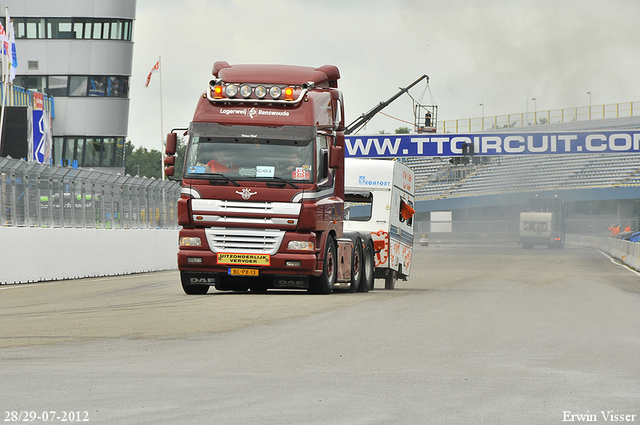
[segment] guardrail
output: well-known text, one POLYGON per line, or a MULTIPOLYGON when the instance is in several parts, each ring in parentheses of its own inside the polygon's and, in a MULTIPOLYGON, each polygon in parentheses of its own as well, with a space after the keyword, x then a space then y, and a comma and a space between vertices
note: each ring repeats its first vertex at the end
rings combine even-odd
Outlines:
POLYGON ((573 245, 593 247, 605 252, 637 271, 640 271, 640 243, 632 242, 610 237, 599 237, 579 235, 567 235, 567 242, 573 245))
POLYGON ((85 169, 47 165, 8 158, 0 158, 0 225, 7 227, 33 227, 113 229, 139 229, 152 228, 177 229, 177 201, 180 195, 180 185, 176 182, 120 175, 85 169))
POLYGON ((499 129, 523 127, 548 124, 565 123, 598 119, 630 117, 640 115, 640 101, 632 102, 587 106, 550 110, 546 110, 512 114, 439 121, 437 131, 441 133, 450 133, 484 131, 499 129))

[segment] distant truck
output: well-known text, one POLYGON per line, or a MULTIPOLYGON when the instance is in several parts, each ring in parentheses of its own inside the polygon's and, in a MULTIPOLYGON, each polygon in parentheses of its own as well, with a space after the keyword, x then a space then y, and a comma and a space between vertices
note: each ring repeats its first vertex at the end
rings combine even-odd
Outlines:
POLYGON ((525 212, 521 212, 520 217, 519 229, 520 241, 523 249, 531 249, 537 245, 546 245, 551 249, 563 249, 565 238, 564 223, 564 209, 562 197, 535 197, 530 199, 529 211, 525 212))
POLYGON ((345 163, 345 205, 347 212, 347 219, 344 223, 345 232, 349 231, 371 235, 375 252, 375 277, 385 280, 385 289, 394 289, 397 279, 405 280, 410 275, 414 236, 414 172, 405 165, 397 161, 366 159, 346 158, 345 163))

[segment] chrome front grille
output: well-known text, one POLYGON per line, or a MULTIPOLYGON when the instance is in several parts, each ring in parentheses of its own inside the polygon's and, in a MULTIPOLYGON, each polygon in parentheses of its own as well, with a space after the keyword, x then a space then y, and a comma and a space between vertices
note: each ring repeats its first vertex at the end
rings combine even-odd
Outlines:
POLYGON ((284 237, 285 232, 280 230, 262 229, 248 229, 217 227, 205 229, 209 245, 213 253, 247 253, 274 254, 278 251, 284 237))
POLYGON ((245 202, 222 200, 196 199, 192 199, 191 204, 193 215, 193 220, 196 225, 211 225, 215 223, 216 225, 249 224, 255 224, 267 227, 280 227, 295 228, 298 222, 298 217, 302 207, 300 203, 266 202, 245 202))

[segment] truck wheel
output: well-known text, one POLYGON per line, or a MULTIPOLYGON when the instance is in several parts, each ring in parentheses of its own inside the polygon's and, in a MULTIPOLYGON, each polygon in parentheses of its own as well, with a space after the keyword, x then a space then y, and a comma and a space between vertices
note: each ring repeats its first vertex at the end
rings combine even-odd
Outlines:
POLYGON ((332 236, 328 236, 326 241, 325 248, 322 274, 318 277, 312 277, 310 283, 309 292, 319 294, 330 294, 333 288, 336 278, 337 273, 336 248, 335 242, 332 236))
POLYGON ((389 270, 389 273, 386 275, 385 280, 385 289, 390 290, 394 290, 397 279, 397 275, 395 270, 389 270))
POLYGON ((184 293, 190 295, 202 295, 207 293, 209 289, 209 285, 194 285, 189 283, 186 275, 181 272, 181 281, 184 293))
POLYGON ((355 293, 358 290, 361 283, 362 275, 363 258, 362 243, 361 239, 357 237, 354 245, 352 253, 351 266, 351 281, 349 290, 351 293, 355 293))
POLYGON ((371 242, 367 242, 362 259, 362 263, 361 282, 357 292, 368 292, 374 288, 375 276, 375 264, 373 247, 371 242))

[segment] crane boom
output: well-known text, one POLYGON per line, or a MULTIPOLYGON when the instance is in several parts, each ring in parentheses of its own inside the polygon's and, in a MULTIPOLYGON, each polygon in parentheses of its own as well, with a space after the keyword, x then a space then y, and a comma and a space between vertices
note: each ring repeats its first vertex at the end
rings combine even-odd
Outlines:
POLYGON ((413 87, 426 78, 428 84, 429 78, 426 74, 419 78, 411 84, 405 88, 400 88, 400 91, 386 101, 381 102, 369 111, 363 114, 347 126, 344 131, 345 135, 352 134, 357 130, 368 123, 375 115, 413 87))

